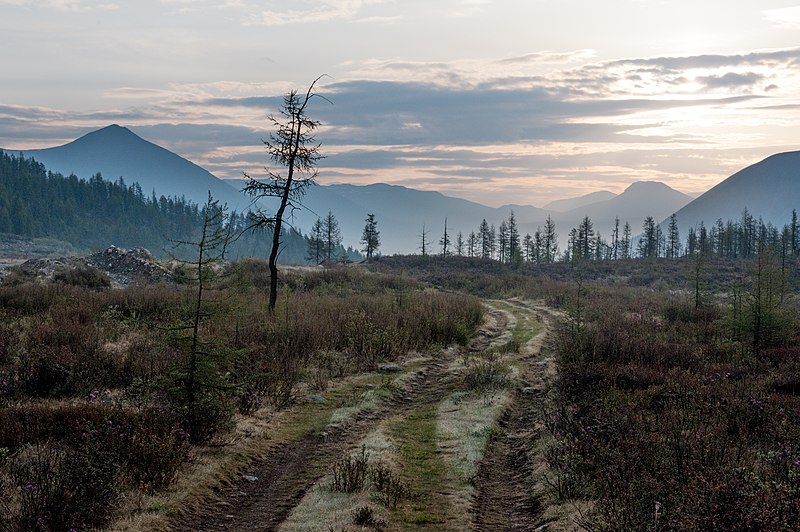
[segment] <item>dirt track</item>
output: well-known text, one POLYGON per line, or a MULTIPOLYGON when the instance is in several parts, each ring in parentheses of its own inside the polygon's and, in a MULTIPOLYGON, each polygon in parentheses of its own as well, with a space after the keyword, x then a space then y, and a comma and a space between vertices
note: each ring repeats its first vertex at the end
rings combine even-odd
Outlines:
MULTIPOLYGON (((241 474, 216 490, 215 497, 173 519, 170 529, 181 531, 228 530, 275 530, 289 515, 315 483, 330 471, 333 464, 346 452, 354 447, 381 422, 391 417, 397 417, 426 405, 440 403, 462 383, 462 376, 446 369, 458 355, 457 350, 444 350, 439 358, 430 359, 387 398, 372 409, 357 414, 340 426, 322 433, 310 432, 298 439, 281 443, 245 468, 241 474), (258 480, 252 481, 245 478, 255 476, 258 480)), ((527 464, 527 452, 534 437, 532 413, 538 399, 533 395, 517 392, 505 409, 494 436, 490 439, 484 459, 478 468, 472 514, 473 524, 466 515, 463 530, 533 530, 538 523, 539 501, 531 495, 530 482, 531 467, 527 464)), ((491 309, 482 328, 477 333, 469 347, 473 354, 482 351, 508 333, 515 320, 507 311, 491 309)), ((545 331, 520 349, 526 365, 533 372, 533 361, 538 356, 545 331)), ((515 303, 520 311, 533 315, 533 311, 515 303)), ((528 368, 521 377, 528 379, 528 368)))

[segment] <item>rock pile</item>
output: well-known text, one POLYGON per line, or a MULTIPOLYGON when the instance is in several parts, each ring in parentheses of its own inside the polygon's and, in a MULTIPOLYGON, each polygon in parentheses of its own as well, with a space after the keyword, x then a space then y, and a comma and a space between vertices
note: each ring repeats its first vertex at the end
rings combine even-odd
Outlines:
POLYGON ((112 246, 105 250, 86 257, 48 258, 37 258, 28 260, 19 265, 19 269, 28 275, 46 281, 52 281, 57 274, 71 270, 88 267, 95 269, 109 277, 113 287, 124 287, 134 282, 155 283, 164 282, 168 283, 173 282, 173 278, 169 271, 160 264, 156 260, 146 249, 139 248, 128 250, 112 246))
POLYGON ((173 278, 169 271, 159 264, 148 250, 141 248, 128 250, 112 246, 105 250, 94 254, 85 259, 86 264, 93 267, 106 274, 111 278, 113 286, 126 286, 134 282, 139 281, 150 283, 167 282, 172 282, 173 278))

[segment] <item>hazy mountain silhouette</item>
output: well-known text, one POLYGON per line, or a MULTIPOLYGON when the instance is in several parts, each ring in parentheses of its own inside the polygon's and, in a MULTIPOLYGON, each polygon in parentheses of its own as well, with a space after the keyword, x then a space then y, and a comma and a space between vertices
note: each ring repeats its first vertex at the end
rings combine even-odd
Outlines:
POLYGON ((622 226, 627 220, 635 233, 641 228, 643 220, 648 216, 652 216, 656 221, 662 220, 692 201, 691 197, 670 187, 664 183, 651 181, 640 181, 632 184, 622 193, 608 200, 595 203, 576 208, 564 213, 553 214, 555 220, 571 227, 576 226, 584 216, 588 216, 593 221, 595 229, 600 231, 605 236, 609 236, 613 226, 615 218, 619 217, 622 226))
POLYGON ((545 220, 547 212, 530 206, 506 206, 495 208, 459 198, 450 197, 434 191, 423 191, 395 185, 375 184, 360 186, 346 184, 312 187, 304 204, 322 215, 330 208, 341 224, 344 233, 356 233, 356 242, 361 236, 367 213, 375 213, 381 233, 381 252, 386 253, 410 253, 417 252, 421 242, 420 236, 424 224, 431 252, 439 253, 440 247, 438 242, 444 232, 444 222, 447 217, 448 231, 451 241, 455 244, 457 232, 461 232, 465 242, 471 231, 476 231, 482 219, 497 226, 508 217, 512 208, 518 218, 545 220))
POLYGON ((800 150, 773 155, 757 163, 740 170, 677 211, 676 215, 684 240, 689 227, 696 226, 702 221, 708 228, 718 220, 739 220, 745 207, 757 219, 762 216, 764 223, 770 222, 780 227, 790 221, 792 209, 800 209, 800 150))
POLYGON ((67 176, 71 174, 87 179, 100 172, 105 179, 115 181, 121 176, 128 185, 139 183, 144 194, 149 196, 154 189, 157 195, 182 197, 202 205, 206 202, 208 190, 217 199, 240 211, 245 209, 250 202, 241 192, 201 167, 164 148, 143 139, 125 127, 111 125, 85 135, 65 145, 45 149, 21 151, 27 157, 32 157, 43 164, 50 170, 67 176))
POLYGON ((603 190, 576 197, 558 200, 553 201, 543 206, 543 209, 559 212, 567 212, 574 209, 578 209, 592 204, 613 199, 617 195, 609 191, 603 190))

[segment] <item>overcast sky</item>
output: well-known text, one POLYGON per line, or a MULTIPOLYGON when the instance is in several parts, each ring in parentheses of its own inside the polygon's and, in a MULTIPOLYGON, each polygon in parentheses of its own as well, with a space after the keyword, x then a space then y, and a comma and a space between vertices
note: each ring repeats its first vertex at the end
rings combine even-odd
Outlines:
POLYGON ((268 134, 266 119, 287 89, 306 87, 319 74, 328 74, 318 88, 334 105, 318 99, 309 113, 325 123, 317 135, 327 158, 321 162, 320 183, 392 183, 438 191, 496 206, 507 203, 543 205, 549 201, 602 189, 619 192, 636 180, 659 180, 687 193, 699 194, 737 170, 775 152, 799 149, 800 133, 800 1, 757 0, 334 0, 314 1, 260 0, 0 0, 0 147, 23 149, 60 145, 101 126, 117 123, 190 159, 223 178, 239 177, 244 170, 256 175, 266 162, 260 140, 268 134))

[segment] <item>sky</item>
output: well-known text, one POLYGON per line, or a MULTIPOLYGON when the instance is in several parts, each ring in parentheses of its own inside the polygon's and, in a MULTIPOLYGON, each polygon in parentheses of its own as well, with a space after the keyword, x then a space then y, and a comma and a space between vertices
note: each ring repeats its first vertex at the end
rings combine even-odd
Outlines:
POLYGON ((388 183, 441 192, 491 205, 544 203, 600 190, 619 192, 638 180, 656 180, 697 196, 736 171, 773 153, 800 148, 800 0, 600 0, 259 0, 0 0, 0 148, 31 149, 62 144, 114 122, 199 164, 221 178, 239 178, 244 171, 256 176, 268 165, 261 140, 269 134, 268 116, 275 113, 285 92, 305 88, 323 73, 309 115, 323 122, 316 136, 325 157, 320 163, 319 183, 388 183))

